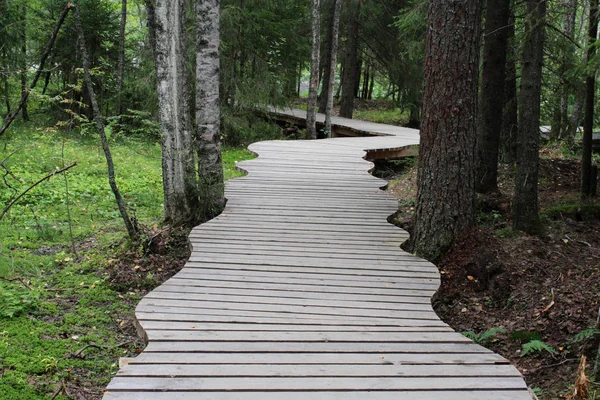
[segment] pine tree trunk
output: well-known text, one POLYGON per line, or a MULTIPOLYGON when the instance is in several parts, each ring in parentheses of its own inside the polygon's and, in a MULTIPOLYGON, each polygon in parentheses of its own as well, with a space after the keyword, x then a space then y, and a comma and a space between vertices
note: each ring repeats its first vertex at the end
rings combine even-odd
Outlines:
POLYGON ((333 0, 334 4, 333 17, 333 25, 330 39, 331 47, 331 51, 329 63, 329 69, 328 74, 330 78, 327 81, 327 88, 326 93, 327 95, 325 129, 330 138, 332 135, 332 123, 331 118, 333 109, 335 82, 335 75, 337 64, 338 42, 340 17, 342 2, 342 0, 333 0))
POLYGON ((542 78, 543 52, 546 9, 546 0, 527 0, 527 12, 525 20, 525 36, 523 44, 521 83, 520 93, 519 134, 517 152, 517 170, 513 203, 513 228, 529 233, 534 233, 540 230, 539 215, 538 192, 539 152, 540 130, 540 105, 542 78))
POLYGON ((118 115, 122 115, 124 112, 122 101, 122 95, 124 79, 125 51, 125 33, 127 18, 127 0, 122 0, 121 18, 120 25, 119 50, 118 69, 117 74, 118 72, 117 105, 117 109, 118 115))
POLYGON ((357 77, 359 73, 357 68, 358 58, 358 41, 360 22, 360 12, 363 0, 349 0, 350 18, 348 22, 348 31, 346 45, 346 51, 344 61, 344 67, 342 83, 342 90, 340 110, 340 116, 346 118, 352 118, 354 109, 354 100, 357 88, 356 83, 357 77))
MULTIPOLYGON (((318 109, 319 113, 326 113, 328 95, 327 94, 329 86, 331 71, 332 50, 333 42, 335 18, 336 6, 339 0, 329 0, 328 5, 327 30, 326 42, 324 47, 326 52, 320 58, 321 69, 323 70, 321 92, 318 98, 318 109)), ((337 41, 337 35, 335 40, 337 41)))
POLYGON ((510 0, 487 0, 486 19, 483 53, 482 82, 481 96, 480 123, 477 142, 476 173, 475 187, 477 192, 482 193, 498 192, 498 163, 502 115, 503 111, 506 70, 505 71, 508 37, 508 24, 510 12, 510 0))
POLYGON ((139 238, 138 228, 136 222, 129 217, 125 203, 123 198, 116 183, 114 165, 111 153, 106 136, 102 117, 93 86, 92 79, 90 72, 90 65, 85 42, 84 34, 81 23, 79 8, 75 8, 75 22, 83 65, 84 73, 84 78, 88 91, 96 124, 100 137, 107 164, 108 174, 108 181, 114 196, 121 216, 131 241, 136 243, 139 238))
POLYGON ((507 58, 505 70, 506 72, 504 94, 503 110, 501 126, 500 143, 500 158, 503 163, 510 164, 514 163, 516 159, 518 131, 518 109, 517 86, 516 55, 514 51, 515 22, 514 11, 514 0, 511 0, 511 7, 507 33, 508 37, 507 40, 510 45, 510 49, 507 54, 507 58))
MULTIPOLYGON (((596 69, 595 65, 591 74, 586 77, 586 102, 584 122, 583 148, 582 157, 581 180, 581 198, 584 200, 594 195, 593 190, 594 185, 592 178, 595 180, 597 176, 592 176, 592 148, 594 119, 596 76, 596 69)), ((597 41, 599 17, 598 14, 598 0, 590 0, 590 7, 588 35, 589 45, 587 52, 587 60, 593 60, 596 52, 596 48, 593 44, 597 41)))
POLYGON ((198 197, 193 145, 193 140, 190 107, 190 95, 188 89, 186 56, 188 49, 185 22, 185 0, 157 0, 154 6, 154 21, 149 23, 154 25, 156 35, 154 53, 156 58, 157 88, 159 111, 159 120, 162 131, 162 169, 164 196, 164 212, 165 222, 172 226, 194 226, 198 220, 198 197))
POLYGON ((422 114, 420 150, 418 173, 418 187, 413 248, 417 255, 433 261, 439 258, 453 243, 457 236, 474 224, 474 177, 478 98, 478 87, 481 21, 481 2, 477 0, 431 0, 429 5, 424 77, 423 109, 422 114))
POLYGON ((22 106, 21 110, 22 118, 25 122, 30 120, 28 113, 27 100, 28 95, 27 92, 28 91, 27 84, 27 18, 27 9, 25 3, 22 7, 21 20, 22 27, 21 28, 22 41, 21 62, 21 71, 20 75, 21 85, 21 98, 22 106))
POLYGON ((219 85, 220 55, 219 51, 220 39, 220 7, 219 0, 201 0, 196 2, 196 124, 197 128, 196 141, 196 147, 198 159, 198 167, 200 207, 202 221, 206 221, 220 214, 225 206, 223 169, 221 152, 220 131, 220 118, 219 85))
POLYGON ((156 19, 155 4, 155 0, 145 0, 145 6, 147 17, 147 22, 149 37, 149 43, 155 63, 157 58, 156 53, 156 19))
POLYGON ((312 13, 311 17, 312 23, 312 44, 309 95, 307 111, 307 139, 317 139, 316 118, 316 113, 319 79, 320 41, 320 0, 312 0, 312 13))

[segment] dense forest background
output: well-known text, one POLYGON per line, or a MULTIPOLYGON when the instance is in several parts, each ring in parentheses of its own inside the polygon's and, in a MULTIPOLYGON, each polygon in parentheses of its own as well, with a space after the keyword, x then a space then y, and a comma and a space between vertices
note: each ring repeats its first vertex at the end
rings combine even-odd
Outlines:
MULTIPOLYGON (((136 335, 132 311, 141 296, 176 272, 188 257, 186 237, 188 226, 214 215, 216 208, 201 217, 174 222, 164 190, 164 121, 161 116, 160 51, 155 39, 168 33, 153 25, 155 8, 162 2, 151 0, 79 0, 74 4, 60 0, 0 0, 0 331, 0 396, 12 399, 100 398, 121 356, 135 356, 144 345, 136 335), (107 179, 106 146, 110 148, 123 204, 119 208, 107 179), (99 119, 106 143, 100 141, 99 119)), ((445 282, 435 310, 457 329, 508 357, 517 364, 541 399, 552 399, 572 394, 581 354, 590 356, 589 374, 597 376, 600 327, 597 311, 600 280, 598 276, 599 212, 594 196, 598 156, 592 153, 592 132, 597 125, 598 0, 510 0, 481 2, 469 0, 462 3, 473 6, 463 52, 454 52, 456 65, 470 64, 473 75, 445 82, 472 100, 463 130, 473 133, 467 145, 473 154, 471 191, 480 193, 466 213, 467 230, 451 227, 450 241, 423 245, 414 216, 423 210, 417 195, 418 169, 425 170, 422 159, 393 160, 378 166, 377 173, 389 179, 401 206, 394 222, 415 233, 418 254, 438 260, 445 282), (522 166, 539 170, 539 179, 527 179, 522 166)), ((258 140, 306 138, 314 135, 296 127, 281 127, 268 118, 269 107, 307 108, 311 75, 316 83, 318 111, 327 112, 328 88, 332 89, 334 115, 417 128, 429 126, 432 97, 426 90, 434 78, 459 69, 440 62, 441 53, 427 45, 428 21, 437 17, 426 0, 224 0, 220 1, 219 116, 224 180, 238 176, 234 162, 254 157, 243 148, 258 140), (315 65, 313 33, 321 56, 315 65)), ((195 43, 200 18, 194 0, 181 1, 180 43, 195 43)), ((196 48, 188 44, 180 55, 183 85, 190 94, 198 92, 196 48)), ((192 116, 199 105, 192 94, 184 106, 192 116)), ((597 398, 593 381, 588 398, 597 398)), ((191 130, 198 128, 198 120, 190 119, 191 130)), ((446 34, 447 43, 458 39, 446 34)))

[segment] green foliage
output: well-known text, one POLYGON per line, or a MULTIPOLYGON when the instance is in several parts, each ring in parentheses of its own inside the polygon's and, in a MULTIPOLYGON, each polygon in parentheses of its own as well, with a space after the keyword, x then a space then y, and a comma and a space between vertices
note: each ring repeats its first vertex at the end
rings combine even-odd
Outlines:
POLYGON ((222 142, 229 146, 236 147, 246 146, 254 142, 264 140, 275 140, 283 138, 281 128, 277 125, 260 118, 252 112, 247 112, 237 108, 227 108, 223 110, 222 142))
POLYGON ((474 332, 468 331, 461 332, 462 335, 481 345, 485 345, 489 343, 497 336, 501 334, 506 334, 507 330, 503 327, 497 327, 484 331, 483 331, 478 334, 474 332))
POLYGON ((589 329, 585 329, 573 336, 572 341, 573 342, 577 343, 578 342, 586 341, 594 338, 600 335, 600 329, 594 328, 587 328, 589 329))
POLYGON ((0 320, 3 318, 13 318, 34 310, 37 306, 39 296, 36 292, 21 290, 14 287, 10 287, 0 284, 0 320))
POLYGON ((553 354, 556 352, 552 347, 540 340, 532 340, 522 345, 521 357, 523 357, 540 352, 547 352, 553 354))
POLYGON ((536 331, 521 331, 515 330, 517 331, 512 331, 509 337, 510 340, 515 342, 524 343, 532 341, 541 341, 542 337, 540 333, 536 331))
POLYGON ((600 204, 581 204, 578 203, 574 204, 570 204, 551 207, 543 211, 542 214, 548 218, 553 219, 561 219, 565 217, 573 218, 577 215, 585 220, 595 220, 600 219, 600 204))
POLYGON ((398 108, 394 108, 389 110, 381 109, 359 110, 355 110, 353 117, 356 119, 385 124, 403 126, 407 126, 409 121, 410 115, 408 112, 398 108))

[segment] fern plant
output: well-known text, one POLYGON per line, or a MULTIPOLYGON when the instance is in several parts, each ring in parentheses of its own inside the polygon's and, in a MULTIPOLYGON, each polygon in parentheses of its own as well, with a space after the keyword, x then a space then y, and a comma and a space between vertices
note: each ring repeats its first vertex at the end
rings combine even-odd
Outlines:
POLYGON ((522 349, 521 356, 522 357, 536 353, 545 351, 553 355, 556 351, 552 347, 540 340, 533 340, 522 345, 522 349))
POLYGON ((589 329, 585 329, 573 336, 572 341, 573 342, 575 343, 585 341, 589 339, 592 339, 598 335, 600 335, 600 329, 594 328, 587 328, 589 329))
POLYGON ((463 335, 472 340, 476 343, 483 345, 487 344, 494 338, 498 335, 507 333, 507 330, 503 327, 496 327, 479 333, 479 334, 469 331, 462 332, 463 335))

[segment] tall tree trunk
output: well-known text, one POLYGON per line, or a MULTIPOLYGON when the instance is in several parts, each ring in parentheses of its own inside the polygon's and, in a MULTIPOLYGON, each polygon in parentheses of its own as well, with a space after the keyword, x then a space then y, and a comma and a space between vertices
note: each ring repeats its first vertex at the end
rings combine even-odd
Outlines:
POLYGON ((155 0, 145 0, 145 7, 147 15, 147 21, 149 36, 149 42, 153 57, 156 63, 157 57, 156 52, 157 44, 156 46, 157 38, 156 17, 156 13, 155 0))
POLYGON ((312 41, 311 64, 310 76, 309 93, 307 112, 307 139, 317 139, 316 118, 316 113, 319 79, 320 43, 320 0, 312 0, 312 13, 311 17, 312 21, 312 41))
POLYGON ((557 75, 559 85, 556 91, 555 96, 550 136, 551 140, 559 140, 565 138, 569 129, 569 117, 568 113, 569 97, 573 88, 573 79, 569 77, 569 71, 574 68, 573 61, 575 56, 574 51, 574 46, 568 39, 574 40, 574 34, 578 0, 562 0, 559 6, 563 15, 562 20, 562 34, 566 37, 561 40, 565 43, 561 45, 556 75, 557 75))
POLYGON ((196 124, 197 128, 196 143, 198 163, 200 209, 202 221, 206 221, 220 214, 225 206, 223 169, 222 164, 220 136, 219 70, 220 64, 219 46, 220 42, 220 0, 202 0, 196 2, 196 124))
POLYGON ((21 106, 22 119, 25 121, 29 121, 28 109, 27 104, 28 91, 27 86, 27 17, 27 11, 26 4, 22 4, 21 21, 21 34, 22 38, 21 65, 21 71, 20 75, 21 85, 21 96, 22 108, 21 106))
MULTIPOLYGON (((336 15, 335 16, 337 0, 329 0, 328 4, 327 27, 326 43, 325 44, 325 53, 320 58, 321 69, 323 70, 321 92, 318 101, 318 111, 321 113, 326 113, 327 101, 328 98, 327 93, 329 86, 331 71, 332 50, 334 33, 333 33, 336 15)), ((337 36, 335 40, 337 41, 337 36)))
POLYGON ((119 48, 118 70, 117 109, 118 115, 122 115, 124 112, 122 101, 122 95, 124 79, 125 53, 125 33, 127 18, 127 0, 122 0, 121 17, 120 27, 119 48))
POLYGON ((508 25, 510 13, 510 0, 487 0, 483 54, 480 124, 477 142, 476 163, 476 175, 475 188, 478 193, 489 193, 498 191, 498 162, 502 117, 504 101, 504 91, 506 75, 506 61, 508 37, 508 25))
POLYGON ((505 80, 504 97, 500 139, 500 148, 501 146, 500 157, 501 161, 507 164, 515 163, 516 159, 518 131, 518 108, 517 85, 517 78, 516 61, 517 55, 514 50, 515 44, 515 24, 514 7, 515 1, 511 0, 511 6, 507 31, 508 36, 507 41, 509 46, 505 69, 505 80))
POLYGON ((337 64, 338 43, 339 29, 340 15, 342 3, 342 0, 333 0, 334 4, 333 17, 333 25, 330 39, 331 49, 329 64, 329 71, 327 71, 330 78, 327 82, 326 98, 327 98, 326 109, 325 130, 330 138, 332 135, 332 123, 331 118, 333 109, 335 82, 335 75, 337 64))
MULTIPOLYGON (((5 118, 9 115, 11 114, 10 90, 9 82, 7 73, 2 73, 2 77, 6 109, 7 109, 5 118)), ((3 60, 7 63, 2 65, 7 69, 8 69, 8 65, 7 67, 8 61, 8 56, 6 51, 6 47, 2 48, 2 52, 3 60)))
POLYGON ((542 78, 543 52, 546 9, 546 0, 527 0, 527 13, 525 19, 525 35, 523 45, 522 66, 520 96, 519 133, 517 152, 517 169, 513 207, 513 228, 529 233, 535 233, 540 229, 539 216, 538 192, 539 152, 540 130, 540 105, 542 78))
POLYGON ((375 77, 376 71, 374 67, 373 69, 370 78, 370 83, 367 98, 367 100, 372 100, 373 98, 373 94, 375 81, 375 77))
POLYGON ((474 202, 475 198, 474 181, 476 129, 477 125, 478 89, 481 20, 481 2, 477 0, 430 0, 429 4, 424 77, 424 87, 420 150, 418 173, 418 187, 413 248, 416 254, 432 261, 437 259, 453 244, 455 238, 474 223, 474 202))
MULTIPOLYGON (((593 176, 592 161, 592 148, 594 119, 596 76, 596 68, 594 64, 593 70, 586 78, 586 102, 584 122, 583 150, 582 157, 581 180, 581 198, 585 200, 593 195, 595 184, 592 179, 596 180, 597 176, 593 176)), ((594 56, 596 52, 596 48, 594 44, 597 41, 599 20, 598 11, 599 0, 590 0, 590 6, 588 40, 589 44, 587 52, 587 60, 594 60, 594 56)))
POLYGON ((96 124, 100 137, 107 164, 108 174, 108 181, 114 196, 121 216, 129 236, 133 242, 137 242, 139 235, 137 223, 129 217, 125 203, 116 183, 114 165, 110 149, 108 143, 99 107, 97 102, 90 72, 90 64, 86 47, 84 33, 81 24, 79 6, 75 10, 75 23, 80 49, 84 72, 84 78, 88 91, 96 124))
POLYGON ((162 131, 162 169, 164 196, 164 210, 165 222, 173 226, 194 226, 198 220, 198 197, 193 144, 188 76, 186 57, 188 46, 185 23, 185 0, 157 0, 154 9, 154 24, 156 36, 154 53, 156 57, 157 87, 159 110, 159 120, 162 131))
POLYGON ((0 136, 2 136, 10 126, 21 110, 22 106, 27 100, 31 89, 35 88, 42 73, 47 59, 51 51, 59 31, 66 18, 69 11, 74 8, 74 5, 69 1, 61 13, 50 38, 40 59, 39 64, 30 87, 26 92, 18 106, 12 113, 10 113, 4 121, 2 128, 0 128, 0 136))
POLYGON ((342 90, 340 110, 340 116, 346 118, 352 118, 354 109, 354 99, 356 95, 356 80, 358 73, 357 63, 358 61, 358 41, 360 22, 360 13, 363 0, 349 0, 349 4, 350 15, 348 23, 348 31, 346 45, 346 51, 344 61, 344 69, 342 83, 342 90))

